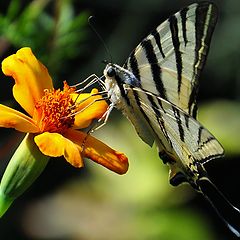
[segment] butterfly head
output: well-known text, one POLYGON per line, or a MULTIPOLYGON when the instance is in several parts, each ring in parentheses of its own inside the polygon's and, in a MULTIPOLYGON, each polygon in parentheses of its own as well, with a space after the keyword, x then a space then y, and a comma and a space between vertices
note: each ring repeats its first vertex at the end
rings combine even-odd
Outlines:
POLYGON ((108 92, 108 96, 110 100, 117 108, 122 109, 125 100, 128 92, 129 86, 133 86, 134 81, 136 81, 136 80, 135 76, 131 72, 124 68, 116 64, 110 63, 108 63, 105 68, 104 70, 105 84, 106 91, 108 92))
POLYGON ((113 64, 108 64, 104 72, 105 77, 114 78, 116 78, 114 77, 118 74, 117 73, 113 64))
POLYGON ((124 78, 122 77, 123 73, 122 75, 122 70, 120 66, 116 65, 117 64, 108 63, 105 68, 104 71, 104 75, 107 80, 112 80, 110 81, 117 82, 119 84, 124 84, 124 78))
POLYGON ((105 68, 104 73, 105 78, 109 80, 110 81, 112 81, 119 85, 119 86, 125 84, 136 87, 140 87, 140 83, 138 79, 135 77, 133 73, 126 69, 116 64, 110 63, 108 63, 105 68))

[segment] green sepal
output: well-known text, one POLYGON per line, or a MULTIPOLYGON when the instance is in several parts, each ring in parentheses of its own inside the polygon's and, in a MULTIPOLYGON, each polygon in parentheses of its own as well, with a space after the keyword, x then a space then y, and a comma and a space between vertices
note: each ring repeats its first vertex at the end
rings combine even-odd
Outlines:
POLYGON ((2 178, 0 186, 0 217, 2 217, 7 210, 15 199, 25 192, 28 187, 35 181, 45 168, 48 162, 50 157, 43 155, 38 148, 34 141, 34 134, 27 134, 17 149, 9 162, 7 167, 2 178))

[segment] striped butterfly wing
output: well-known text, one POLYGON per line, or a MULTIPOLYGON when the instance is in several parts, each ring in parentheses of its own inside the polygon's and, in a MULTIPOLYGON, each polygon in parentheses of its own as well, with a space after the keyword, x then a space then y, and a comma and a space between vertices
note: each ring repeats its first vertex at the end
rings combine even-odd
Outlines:
POLYGON ((210 132, 196 120, 196 96, 198 85, 198 77, 205 62, 212 33, 216 22, 217 14, 216 8, 212 3, 202 2, 193 4, 172 16, 162 24, 138 45, 132 53, 123 68, 116 64, 108 63, 104 71, 105 86, 109 99, 112 103, 110 109, 114 106, 123 112, 126 117, 131 121, 139 136, 150 146, 155 139, 161 159, 170 166, 170 183, 175 186, 187 181, 194 188, 206 197, 229 228, 236 236, 240 237, 239 222, 240 211, 229 202, 210 180, 204 167, 204 163, 223 156, 224 151, 221 145, 210 132))
POLYGON ((144 91, 139 88, 130 88, 134 97, 139 104, 139 107, 144 113, 149 125, 153 130, 157 144, 160 145, 160 151, 163 150, 170 155, 175 155, 179 159, 180 159, 183 165, 190 167, 196 163, 200 163, 203 164, 213 159, 223 157, 224 151, 221 145, 213 135, 196 120, 191 116, 175 105, 174 105, 162 98, 150 92, 144 91))
POLYGON ((217 8, 212 3, 204 2, 195 3, 181 10, 162 23, 133 50, 124 67, 133 73, 140 82, 141 88, 145 90, 153 93, 167 100, 182 109, 195 118, 197 110, 196 103, 196 98, 198 87, 198 81, 199 75, 205 63, 211 38, 217 19, 217 8))

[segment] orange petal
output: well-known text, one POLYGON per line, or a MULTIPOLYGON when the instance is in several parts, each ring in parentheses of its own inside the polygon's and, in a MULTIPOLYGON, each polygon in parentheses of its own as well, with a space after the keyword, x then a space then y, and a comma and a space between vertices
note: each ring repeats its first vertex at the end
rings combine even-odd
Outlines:
POLYGON ((104 113, 105 113, 108 107, 108 105, 105 100, 103 100, 101 95, 93 96, 91 98, 91 95, 99 93, 97 89, 92 89, 91 93, 74 94, 73 96, 73 100, 76 100, 76 104, 79 104, 77 108, 77 112, 78 110, 79 112, 75 117, 74 127, 79 129, 88 127, 91 123, 93 119, 97 119, 101 118, 104 113))
POLYGON ((53 133, 45 132, 37 136, 33 139, 43 154, 51 157, 55 157, 64 156, 67 161, 72 165, 75 167, 83 167, 83 161, 80 152, 78 148, 74 143, 58 133, 53 133))
POLYGON ((126 156, 122 153, 116 151, 97 139, 87 134, 80 131, 74 130, 69 130, 65 135, 65 136, 76 144, 78 145, 79 149, 81 149, 83 156, 84 156, 90 159, 119 174, 123 174, 127 172, 128 168, 128 160, 126 156))
POLYGON ((8 107, 1 104, 0 105, 0 127, 10 128, 14 128, 17 130, 22 132, 35 133, 39 132, 39 129, 32 119, 24 114, 20 112, 8 107))
POLYGON ((13 94, 15 98, 22 107, 32 116, 35 104, 44 94, 44 89, 51 89, 53 88, 52 84, 52 80, 48 73, 47 68, 39 61, 36 58, 33 54, 30 48, 21 48, 17 53, 10 56, 3 60, 2 65, 2 70, 5 75, 14 77, 15 83, 13 90, 13 94))

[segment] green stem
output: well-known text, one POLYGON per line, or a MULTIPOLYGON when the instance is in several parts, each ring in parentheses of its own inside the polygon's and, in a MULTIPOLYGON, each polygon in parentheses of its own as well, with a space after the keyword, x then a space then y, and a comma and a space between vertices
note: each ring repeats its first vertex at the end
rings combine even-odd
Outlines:
POLYGON ((36 145, 34 141, 34 134, 27 134, 15 152, 10 161, 5 171, 1 181, 0 188, 0 218, 5 213, 15 199, 25 192, 28 187, 35 181, 45 168, 48 162, 49 157, 42 154, 36 145))

